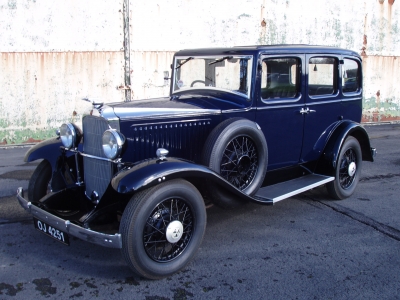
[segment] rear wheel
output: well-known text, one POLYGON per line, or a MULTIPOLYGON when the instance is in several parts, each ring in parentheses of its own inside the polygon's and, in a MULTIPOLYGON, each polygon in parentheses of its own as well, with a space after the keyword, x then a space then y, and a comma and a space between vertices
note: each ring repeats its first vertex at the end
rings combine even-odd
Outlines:
POLYGON ((122 238, 122 254, 125 260, 132 270, 139 275, 151 279, 159 279, 170 275, 184 268, 194 256, 202 241, 206 224, 206 214, 204 202, 198 190, 190 183, 181 179, 176 179, 161 184, 134 195, 126 207, 121 220, 120 231, 122 238))
POLYGON ((358 183, 360 175, 362 159, 361 148, 356 138, 349 136, 345 141, 340 151, 337 162, 335 172, 335 180, 327 184, 327 188, 328 192, 332 198, 339 200, 347 198, 353 194, 358 183))

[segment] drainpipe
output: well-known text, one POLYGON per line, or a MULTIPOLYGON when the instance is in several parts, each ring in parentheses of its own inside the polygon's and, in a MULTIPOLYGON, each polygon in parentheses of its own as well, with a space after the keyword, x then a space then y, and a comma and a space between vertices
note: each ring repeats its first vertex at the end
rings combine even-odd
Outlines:
POLYGON ((131 0, 124 0, 123 3, 123 19, 124 41, 124 58, 125 62, 124 75, 124 82, 125 86, 124 90, 125 94, 125 102, 130 102, 131 100, 131 80, 130 75, 131 77, 130 64, 130 41, 129 18, 129 1, 131 0))

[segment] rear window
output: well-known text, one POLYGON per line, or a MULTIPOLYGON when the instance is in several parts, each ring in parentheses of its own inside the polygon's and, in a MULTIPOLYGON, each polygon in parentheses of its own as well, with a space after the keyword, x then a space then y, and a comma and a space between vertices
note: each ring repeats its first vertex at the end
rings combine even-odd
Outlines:
POLYGON ((322 95, 331 95, 337 93, 337 85, 336 81, 337 75, 337 59, 330 57, 314 57, 310 58, 308 66, 308 79, 309 95, 313 96, 322 95))
POLYGON ((348 93, 355 92, 359 91, 360 87, 360 77, 359 75, 360 71, 359 64, 354 60, 345 58, 344 63, 342 67, 343 72, 342 77, 342 89, 343 93, 348 93))

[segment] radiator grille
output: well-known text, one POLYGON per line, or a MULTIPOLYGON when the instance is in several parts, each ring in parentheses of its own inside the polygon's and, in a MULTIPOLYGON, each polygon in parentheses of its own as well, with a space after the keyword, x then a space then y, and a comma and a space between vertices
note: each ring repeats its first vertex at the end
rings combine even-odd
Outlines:
MULTIPOLYGON (((100 160, 95 158, 83 157, 84 169, 85 185, 86 195, 90 197, 93 191, 96 191, 101 199, 109 184, 114 173, 112 162, 100 160)), ((101 117, 89 116, 85 116, 83 119, 83 139, 84 143, 83 148, 85 154, 87 154, 99 157, 105 157, 102 148, 102 136, 105 130, 109 129, 107 121, 101 117)))
POLYGON ((102 148, 102 136, 104 132, 109 128, 108 124, 106 120, 100 117, 90 116, 85 116, 83 119, 84 149, 84 153, 100 157, 105 157, 102 148))
POLYGON ((84 157, 84 169, 86 189, 86 195, 89 197, 94 190, 98 193, 100 200, 107 188, 111 180, 113 173, 113 166, 111 162, 99 160, 94 158, 84 157))

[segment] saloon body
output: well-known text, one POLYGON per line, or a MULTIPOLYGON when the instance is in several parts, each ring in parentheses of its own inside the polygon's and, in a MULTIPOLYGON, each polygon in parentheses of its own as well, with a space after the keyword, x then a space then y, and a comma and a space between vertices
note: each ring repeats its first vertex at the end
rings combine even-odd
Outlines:
POLYGON ((135 273, 148 278, 162 278, 180 270, 191 260, 202 241, 206 224, 205 203, 211 202, 225 208, 234 208, 247 202, 269 205, 320 185, 326 185, 329 195, 335 199, 344 199, 353 193, 359 179, 362 161, 372 161, 376 150, 371 147, 367 133, 360 124, 362 109, 362 65, 360 56, 353 51, 328 47, 295 45, 291 46, 255 46, 230 48, 182 50, 175 54, 172 66, 170 97, 119 103, 93 103, 93 111, 83 117, 81 130, 76 124, 63 124, 60 128, 59 136, 36 145, 27 152, 25 161, 42 160, 30 180, 27 199, 20 187, 17 197, 21 205, 34 216, 34 224, 37 229, 68 245, 68 237, 72 236, 107 247, 121 248, 123 257, 135 273))

